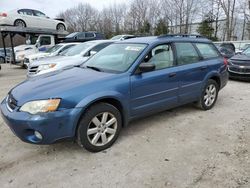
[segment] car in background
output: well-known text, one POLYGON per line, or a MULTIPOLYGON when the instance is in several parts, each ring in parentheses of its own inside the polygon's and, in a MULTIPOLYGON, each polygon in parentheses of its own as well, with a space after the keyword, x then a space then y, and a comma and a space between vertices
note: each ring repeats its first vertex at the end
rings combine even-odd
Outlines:
POLYGON ((235 45, 233 43, 229 42, 224 42, 220 44, 219 47, 223 47, 227 49, 232 50, 235 54, 236 50, 235 45))
POLYGON ((167 36, 135 38, 114 43, 105 48, 79 67, 73 67, 56 73, 28 79, 10 90, 2 102, 0 108, 5 122, 20 139, 26 142, 36 144, 50 144, 62 139, 75 139, 79 146, 84 147, 91 152, 98 152, 109 148, 117 139, 122 127, 126 127, 130 121, 182 105, 195 102, 202 110, 211 110, 216 103, 219 92, 228 82, 227 63, 209 39, 185 35, 185 37, 165 35, 167 36))
POLYGON ((29 67, 28 66, 30 62, 31 63, 35 61, 39 60, 46 57, 51 57, 56 56, 72 47, 80 43, 59 43, 61 44, 56 44, 56 45, 50 48, 46 51, 44 52, 39 52, 31 55, 25 56, 24 61, 25 66, 29 67))
POLYGON ((125 35, 118 35, 111 38, 110 40, 115 40, 120 41, 133 38, 137 37, 134 35, 129 35, 123 34, 125 35))
POLYGON ((29 64, 27 77, 32 77, 55 71, 61 70, 66 67, 73 66, 77 66, 83 63, 89 59, 90 57, 94 55, 101 50, 113 43, 115 41, 107 40, 96 40, 94 41, 90 41, 76 45, 75 46, 70 48, 66 51, 57 56, 44 58, 40 60, 31 63, 29 64))
POLYGON ((224 58, 228 59, 234 56, 235 54, 235 52, 228 48, 222 47, 218 47, 219 52, 221 53, 224 58))
POLYGON ((16 9, 11 11, 5 12, 1 12, 0 15, 0 25, 7 25, 19 27, 25 28, 23 27, 31 27, 45 29, 51 29, 61 31, 65 31, 67 28, 65 22, 64 22, 60 20, 52 19, 50 18, 40 11, 31 9, 16 9))
POLYGON ((11 55, 11 49, 10 48, 6 48, 6 54, 5 56, 5 52, 3 48, 1 48, 0 51, 0 65, 2 63, 6 63, 7 61, 6 62, 6 57, 7 57, 11 55))
POLYGON ((101 40, 106 39, 104 35, 100 33, 96 32, 74 32, 68 35, 64 38, 63 42, 84 42, 94 40, 101 40))
POLYGON ((236 79, 250 81, 250 47, 240 53, 238 53, 234 56, 228 60, 228 66, 229 78, 234 79, 236 79))

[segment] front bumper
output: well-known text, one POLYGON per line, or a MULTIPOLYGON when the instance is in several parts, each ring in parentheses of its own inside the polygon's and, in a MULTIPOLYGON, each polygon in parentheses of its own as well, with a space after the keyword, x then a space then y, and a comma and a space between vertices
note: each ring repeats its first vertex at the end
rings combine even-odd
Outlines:
POLYGON ((238 67, 233 66, 229 66, 228 70, 229 74, 229 78, 243 80, 250 81, 250 68, 248 67, 244 67, 236 66, 238 67))
POLYGON ((79 117, 81 112, 81 108, 76 108, 63 110, 54 112, 37 114, 38 115, 32 115, 28 113, 15 110, 12 112, 9 111, 6 104, 6 100, 3 100, 0 106, 2 116, 5 122, 10 128, 15 135, 25 142, 35 144, 51 144, 59 140, 69 138, 73 138, 75 135, 75 131, 79 117), (42 139, 37 138, 34 131, 38 131, 42 135, 42 139))

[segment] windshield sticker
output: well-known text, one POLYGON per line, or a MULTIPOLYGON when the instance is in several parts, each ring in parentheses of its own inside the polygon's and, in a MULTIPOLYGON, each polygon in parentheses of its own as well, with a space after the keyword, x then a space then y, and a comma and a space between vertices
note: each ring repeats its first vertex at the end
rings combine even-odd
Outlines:
POLYGON ((143 49, 143 47, 127 46, 125 49, 125 50, 132 51, 139 51, 143 49))

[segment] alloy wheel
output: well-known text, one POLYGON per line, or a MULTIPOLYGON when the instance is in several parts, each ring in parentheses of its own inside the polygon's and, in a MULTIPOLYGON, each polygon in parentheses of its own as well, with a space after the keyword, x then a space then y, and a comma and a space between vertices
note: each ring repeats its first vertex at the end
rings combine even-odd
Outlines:
POLYGON ((217 90, 215 85, 213 84, 209 84, 211 85, 208 85, 205 91, 204 97, 204 101, 205 105, 209 107, 209 106, 213 105, 214 101, 215 103, 216 98, 217 90))
POLYGON ((110 142, 112 140, 116 133, 117 129, 117 120, 115 116, 112 113, 108 112, 104 112, 95 116, 91 121, 88 126, 87 133, 87 137, 90 143, 95 146, 103 146, 110 142))

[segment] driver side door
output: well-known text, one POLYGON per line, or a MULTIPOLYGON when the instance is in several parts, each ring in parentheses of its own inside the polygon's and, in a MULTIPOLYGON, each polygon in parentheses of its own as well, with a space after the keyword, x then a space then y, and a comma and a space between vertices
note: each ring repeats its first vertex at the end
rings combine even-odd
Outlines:
POLYGON ((131 99, 130 103, 131 105, 130 109, 132 117, 135 117, 151 113, 157 111, 161 111, 165 109, 170 108, 178 104, 178 79, 179 75, 178 72, 178 68, 176 65, 174 55, 171 44, 164 44, 157 46, 151 50, 142 63, 151 63, 155 65, 155 70, 148 72, 140 73, 136 73, 130 77, 131 99))

